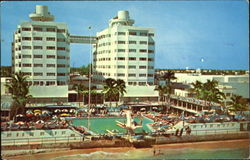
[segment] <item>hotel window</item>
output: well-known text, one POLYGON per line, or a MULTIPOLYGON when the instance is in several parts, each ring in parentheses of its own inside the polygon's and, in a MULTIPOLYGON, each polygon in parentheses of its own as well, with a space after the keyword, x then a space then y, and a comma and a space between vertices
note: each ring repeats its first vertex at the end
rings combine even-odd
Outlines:
POLYGON ((125 60, 125 57, 118 57, 118 60, 125 60))
POLYGON ((31 49, 31 46, 22 46, 22 49, 31 49))
POLYGON ((67 133, 66 132, 66 131, 62 131, 62 135, 67 133))
POLYGON ((21 65, 24 67, 31 67, 31 64, 27 64, 25 63, 21 65))
POLYGON ((153 82, 148 82, 148 85, 153 85, 153 82))
POLYGON ((136 41, 129 41, 129 44, 136 44, 136 41))
POLYGON ((146 61, 148 59, 146 58, 142 58, 142 57, 138 60, 142 61, 146 61))
POLYGON ((136 49, 129 49, 129 52, 136 52, 136 49))
POLYGON ((36 85, 36 86, 40 84, 39 81, 34 81, 34 85, 36 85))
POLYGON ((44 134, 44 132, 40 132, 40 136, 43 136, 44 134))
POLYGON ((118 35, 126 35, 126 33, 124 32, 118 32, 118 35))
POLYGON ((53 46, 47 46, 47 50, 55 50, 55 47, 53 46))
POLYGON ((22 28, 22 31, 31 31, 31 28, 27 28, 26 27, 22 28))
POLYGON ((136 77, 136 74, 128 74, 128 77, 136 77))
POLYGON ((25 41, 31 41, 31 37, 22 37, 22 40, 25 41))
POLYGON ((145 86, 146 84, 146 82, 139 82, 139 86, 145 86))
POLYGON ((66 67, 66 65, 64 64, 57 64, 57 67, 62 68, 66 67))
POLYGON ((146 77, 146 74, 139 74, 139 77, 146 77))
POLYGON ((41 46, 35 46, 32 48, 37 49, 43 49, 43 47, 41 46))
POLYGON ((148 61, 154 61, 154 59, 152 58, 148 58, 148 61))
POLYGON ((47 55, 47 58, 50 59, 55 59, 55 55, 47 55))
POLYGON ((48 67, 54 68, 55 66, 55 64, 47 64, 47 68, 48 67))
POLYGON ((57 56, 57 59, 66 59, 66 56, 57 56))
POLYGON ((144 53, 148 51, 144 49, 140 49, 139 52, 140 52, 144 53))
POLYGON ((42 55, 35 55, 32 57, 37 58, 42 58, 42 55))
POLYGON ((145 32, 140 32, 140 36, 147 36, 149 35, 145 32))
POLYGON ((148 45, 154 45, 156 43, 152 42, 148 42, 148 45))
POLYGON ((40 27, 35 27, 34 26, 33 31, 42 31, 42 28, 40 27))
POLYGON ((120 77, 124 77, 126 75, 123 73, 118 73, 117 76, 120 77))
POLYGON ((129 35, 136 35, 136 32, 129 32, 129 35))
POLYGON ((21 72, 26 76, 31 76, 32 75, 31 72, 21 72))
POLYGON ((46 31, 51 32, 55 32, 57 30, 54 28, 47 28, 46 31))
POLYGON ((47 73, 47 76, 55 76, 55 73, 47 73))
POLYGON ((154 69, 154 67, 152 66, 148 66, 148 69, 154 69))
POLYGON ((125 41, 118 41, 118 44, 125 44, 125 41))
POLYGON ((30 133, 30 136, 34 136, 34 133, 30 133))
POLYGON ((218 127, 220 127, 219 123, 217 126, 218 127))
POLYGON ((35 71, 34 76, 43 76, 43 73, 41 72, 36 72, 35 71))
POLYGON ((13 134, 9 133, 8 132, 7 137, 11 137, 11 135, 13 134))
POLYGON ((57 47, 57 50, 65 50, 65 47, 57 47))
POLYGON ((147 42, 148 41, 140 41, 140 44, 145 44, 146 46, 147 42))
POLYGON ((154 36, 154 33, 149 33, 148 36, 154 36))
POLYGON ((125 52, 125 49, 118 49, 118 52, 125 52))
POLYGON ((41 42, 42 38, 43 37, 34 37, 33 40, 40 40, 41 42))
POLYGON ((148 53, 154 53, 154 50, 148 50, 148 53))
POLYGON ((55 41, 55 37, 48 37, 47 36, 46 41, 55 41))
POLYGON ((117 68, 120 69, 118 68, 122 69, 120 68, 124 69, 125 67, 125 65, 118 65, 117 68))
POLYGON ((127 68, 132 69, 136 69, 136 66, 134 65, 129 65, 129 67, 127 68))
POLYGON ((65 76, 65 73, 57 73, 57 76, 65 76))
POLYGON ((60 42, 65 42, 65 39, 63 38, 57 38, 57 41, 60 42))
MULTIPOLYGON (((55 85, 55 82, 53 81, 47 81, 46 84, 46 86, 55 85)), ((56 135, 56 132, 55 133, 56 135)))
POLYGON ((31 55, 22 55, 22 58, 31 58, 31 55))
POLYGON ((151 74, 148 74, 148 77, 153 77, 155 75, 151 74))
POLYGON ((63 33, 67 30, 63 29, 57 29, 57 32, 62 33, 63 33))
POLYGON ((66 85, 66 82, 64 81, 57 81, 57 85, 66 85))
POLYGON ((136 57, 129 57, 129 60, 136 60, 136 57))
POLYGON ((148 67, 144 66, 139 66, 139 69, 146 69, 148 67))
POLYGON ((210 127, 211 128, 214 126, 211 124, 210 127))

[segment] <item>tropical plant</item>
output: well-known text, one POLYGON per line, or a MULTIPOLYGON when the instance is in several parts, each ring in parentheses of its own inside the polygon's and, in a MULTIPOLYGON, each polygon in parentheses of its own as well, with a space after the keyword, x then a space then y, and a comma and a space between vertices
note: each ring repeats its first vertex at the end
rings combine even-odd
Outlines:
POLYGON ((24 114, 26 104, 28 101, 28 100, 33 96, 29 95, 29 89, 30 85, 28 81, 27 80, 28 77, 23 74, 24 73, 18 72, 16 73, 11 75, 12 79, 11 82, 6 84, 6 87, 10 90, 8 91, 12 94, 13 102, 10 113, 10 117, 11 119, 16 117, 17 114, 24 114))
POLYGON ((88 88, 82 84, 74 84, 73 87, 73 89, 75 89, 77 93, 77 101, 81 102, 80 101, 80 96, 82 96, 83 92, 86 90, 88 90, 88 88))
POLYGON ((242 113, 243 111, 247 111, 249 109, 248 106, 247 100, 245 99, 241 96, 237 95, 233 95, 231 98, 231 101, 228 109, 231 111, 240 111, 242 113))
MULTIPOLYGON (((196 94, 196 98, 201 99, 205 101, 205 105, 207 104, 206 102, 209 102, 209 107, 211 104, 211 102, 221 103, 224 98, 225 98, 225 94, 218 89, 218 81, 214 80, 207 80, 207 82, 203 83, 199 81, 197 81, 194 83, 191 84, 195 87, 192 89, 196 94)), ((209 109, 211 108, 210 106, 209 109)))
POLYGON ((119 92, 116 86, 116 80, 112 79, 113 78, 109 78, 105 80, 105 84, 102 92, 104 93, 104 97, 108 99, 110 103, 110 107, 111 105, 111 101, 115 99, 114 98, 118 95, 116 94, 119 94, 119 92))
POLYGON ((119 100, 117 101, 120 101, 120 99, 124 94, 125 92, 126 94, 126 85, 124 81, 125 80, 118 79, 116 82, 116 87, 119 93, 119 100))
POLYGON ((166 71, 168 72, 164 72, 160 77, 160 79, 165 80, 166 84, 166 88, 164 89, 166 94, 167 94, 167 108, 171 107, 170 106, 170 96, 173 92, 173 88, 172 83, 171 81, 177 79, 174 75, 174 72, 172 71, 166 71))

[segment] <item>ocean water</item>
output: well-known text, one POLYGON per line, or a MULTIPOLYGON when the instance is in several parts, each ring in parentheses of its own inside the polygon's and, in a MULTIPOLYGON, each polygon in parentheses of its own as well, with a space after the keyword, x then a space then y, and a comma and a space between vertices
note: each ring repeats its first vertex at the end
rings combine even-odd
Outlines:
POLYGON ((102 159, 146 159, 198 159, 231 159, 245 159, 249 157, 249 148, 234 148, 212 149, 195 149, 191 148, 173 149, 160 149, 160 154, 158 149, 156 149, 156 155, 153 155, 153 149, 152 148, 148 149, 140 149, 130 150, 126 152, 110 152, 98 151, 87 154, 79 154, 66 156, 62 156, 50 159, 53 160, 71 160, 102 159))
MULTIPOLYGON (((107 117, 103 118, 90 118, 90 130, 96 133, 102 133, 100 134, 107 133, 106 129, 111 130, 115 129, 118 130, 120 132, 125 133, 126 131, 126 130, 116 125, 116 122, 117 120, 124 123, 125 121, 126 123, 126 118, 124 117, 112 117, 106 118, 107 117)), ((74 121, 73 119, 73 124, 79 126, 83 126, 87 127, 88 121, 87 119, 75 119, 74 121)), ((142 120, 143 128, 146 132, 150 132, 150 130, 147 126, 148 123, 152 123, 152 121, 146 118, 143 118, 142 120)), ((139 118, 135 118, 135 121, 138 122, 141 120, 139 118)), ((137 129, 139 133, 139 131, 142 129, 137 129)))

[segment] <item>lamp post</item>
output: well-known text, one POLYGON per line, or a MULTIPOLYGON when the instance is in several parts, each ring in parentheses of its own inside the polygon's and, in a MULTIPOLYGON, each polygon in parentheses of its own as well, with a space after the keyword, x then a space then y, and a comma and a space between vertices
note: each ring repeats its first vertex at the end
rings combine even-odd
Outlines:
POLYGON ((90 113, 91 98, 91 79, 92 65, 92 52, 91 37, 91 26, 88 27, 89 31, 89 37, 90 49, 90 53, 89 64, 90 62, 89 71, 89 87, 88 102, 88 129, 90 129, 90 117, 91 111, 90 113))

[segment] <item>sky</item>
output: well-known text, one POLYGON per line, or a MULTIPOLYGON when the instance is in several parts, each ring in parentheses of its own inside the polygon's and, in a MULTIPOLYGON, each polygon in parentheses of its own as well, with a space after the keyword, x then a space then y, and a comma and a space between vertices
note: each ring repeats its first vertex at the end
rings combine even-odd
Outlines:
MULTIPOLYGON (((209 69, 249 69, 249 31, 248 2, 244 0, 232 1, 110 1, 44 1, 29 1, 1 2, 1 66, 11 65, 11 43, 18 24, 24 21, 30 21, 28 15, 35 11, 35 5, 47 5, 51 14, 55 16, 55 22, 64 22, 68 25, 69 33, 73 35, 95 36, 96 32, 99 32, 108 27, 108 23, 110 19, 116 16, 119 10, 125 10, 129 11, 130 17, 135 20, 134 26, 153 28, 155 29, 155 68, 174 69, 196 68, 209 69), (91 26, 91 31, 87 28, 91 26)), ((88 64, 91 50, 91 46, 87 44, 70 44, 71 56, 70 62, 72 67, 78 67, 88 64)))

